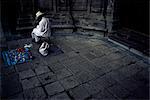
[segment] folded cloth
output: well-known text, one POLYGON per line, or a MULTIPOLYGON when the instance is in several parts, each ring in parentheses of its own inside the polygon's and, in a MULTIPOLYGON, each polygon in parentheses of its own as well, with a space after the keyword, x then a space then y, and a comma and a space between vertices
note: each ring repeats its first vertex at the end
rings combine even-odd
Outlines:
POLYGON ((47 42, 43 42, 39 49, 39 51, 43 56, 47 56, 48 55, 48 51, 49 45, 47 42))
POLYGON ((24 48, 30 48, 34 45, 30 44, 26 44, 25 43, 24 48))

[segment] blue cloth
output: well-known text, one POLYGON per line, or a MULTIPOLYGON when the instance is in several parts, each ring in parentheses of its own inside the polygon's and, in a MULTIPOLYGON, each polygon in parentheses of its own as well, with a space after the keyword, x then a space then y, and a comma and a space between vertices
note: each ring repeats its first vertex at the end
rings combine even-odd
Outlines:
POLYGON ((20 48, 18 49, 10 50, 6 51, 2 51, 2 54, 1 52, 3 59, 5 67, 6 66, 10 66, 14 65, 19 64, 30 61, 32 60, 32 56, 31 52, 29 48, 20 48))

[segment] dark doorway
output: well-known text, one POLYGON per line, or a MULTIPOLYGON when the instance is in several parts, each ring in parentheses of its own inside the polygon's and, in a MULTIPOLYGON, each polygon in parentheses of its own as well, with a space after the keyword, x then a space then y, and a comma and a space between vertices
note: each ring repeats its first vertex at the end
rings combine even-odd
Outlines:
POLYGON ((148 35, 149 33, 149 0, 120 0, 120 9, 119 13, 121 25, 123 27, 125 27, 138 31, 148 35))
POLYGON ((32 25, 34 16, 36 11, 38 7, 38 1, 36 0, 1 0, 1 7, 2 5, 1 9, 2 23, 2 27, 6 36, 7 36, 8 33, 15 34, 19 34, 17 33, 23 34, 28 32, 31 28, 30 28, 32 25))
POLYGON ((130 48, 133 48, 147 55, 149 55, 150 50, 149 49, 149 0, 116 0, 115 2, 114 17, 115 21, 113 22, 115 23, 113 28, 116 30, 113 34, 110 35, 110 38, 120 43, 125 45, 130 48))
POLYGON ((1 3, 1 7, 2 5, 1 10, 1 16, 2 20, 1 18, 2 23, 2 27, 5 34, 5 35, 11 32, 12 33, 16 32, 15 31, 16 21, 16 0, 2 0, 1 3))
POLYGON ((17 0, 17 10, 16 8, 17 12, 17 16, 16 21, 17 21, 16 30, 16 34, 20 34, 24 35, 22 34, 26 35, 30 33, 31 33, 32 28, 33 26, 34 16, 37 9, 38 4, 37 2, 39 1, 35 0, 17 0))

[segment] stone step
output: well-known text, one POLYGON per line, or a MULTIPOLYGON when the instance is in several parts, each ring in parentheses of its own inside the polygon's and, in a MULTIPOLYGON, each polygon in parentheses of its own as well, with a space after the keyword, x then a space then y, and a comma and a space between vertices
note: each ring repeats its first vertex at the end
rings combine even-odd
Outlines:
POLYGON ((31 34, 32 30, 32 28, 28 28, 30 27, 26 28, 18 28, 16 32, 17 34, 28 35, 26 34, 31 34))
POLYGON ((29 30, 33 29, 33 26, 28 26, 24 27, 16 27, 16 31, 29 30))
POLYGON ((25 22, 27 23, 19 23, 15 26, 20 27, 24 27, 29 26, 33 26, 33 23, 29 22, 25 22))
POLYGON ((23 14, 21 11, 20 14, 19 18, 27 18, 25 17, 29 18, 32 18, 33 16, 34 15, 30 12, 25 12, 24 10, 23 14))
POLYGON ((147 51, 150 51, 147 43, 148 43, 148 41, 146 42, 141 42, 141 40, 137 38, 138 39, 134 39, 132 38, 128 39, 121 37, 117 35, 113 35, 108 37, 113 40, 126 46, 129 48, 133 48, 141 52, 146 55, 149 55, 147 51))
POLYGON ((23 18, 21 19, 17 19, 17 24, 22 23, 33 23, 34 19, 32 18, 23 18))

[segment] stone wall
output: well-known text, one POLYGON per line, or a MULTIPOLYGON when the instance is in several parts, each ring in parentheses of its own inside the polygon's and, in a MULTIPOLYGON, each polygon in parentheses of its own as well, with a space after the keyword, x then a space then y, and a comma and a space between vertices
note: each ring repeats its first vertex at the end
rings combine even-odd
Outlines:
POLYGON ((71 32, 71 30, 74 26, 73 25, 73 20, 76 28, 77 26, 78 30, 86 30, 88 29, 98 31, 112 31, 113 13, 113 0, 70 0, 71 2, 70 4, 69 0, 44 0, 44 3, 43 0, 39 0, 40 8, 43 8, 47 10, 48 11, 48 15, 47 16, 52 19, 52 25, 54 32, 58 31, 63 32, 62 29, 66 29, 69 32, 71 32), (70 9, 71 11, 72 16, 70 14, 70 9), (73 16, 73 18, 71 17, 73 16))
MULTIPOLYGON (((10 0, 6 0, 8 1, 3 3, 6 5, 3 8, 3 16, 6 16, 5 11, 7 4, 10 4, 10 6, 8 10, 9 11, 11 11, 11 9, 13 6, 16 10, 14 14, 14 18, 13 19, 11 18, 12 16, 8 18, 7 19, 11 19, 12 21, 16 21, 15 26, 13 23, 10 27, 15 30, 12 31, 15 31, 10 33, 16 33, 20 34, 31 33, 31 31, 33 28, 33 21, 36 13, 38 9, 42 8, 47 13, 47 17, 49 17, 52 21, 52 25, 53 33, 58 33, 56 32, 63 33, 72 33, 73 29, 75 29, 79 31, 89 30, 100 31, 111 31, 113 19, 113 2, 111 2, 115 0, 16 0, 16 2, 11 3, 10 0)), ((6 24, 7 20, 6 21, 2 23, 6 24)), ((5 17, 2 18, 6 19, 6 18, 5 17)), ((9 29, 9 27, 5 29, 9 29)))

